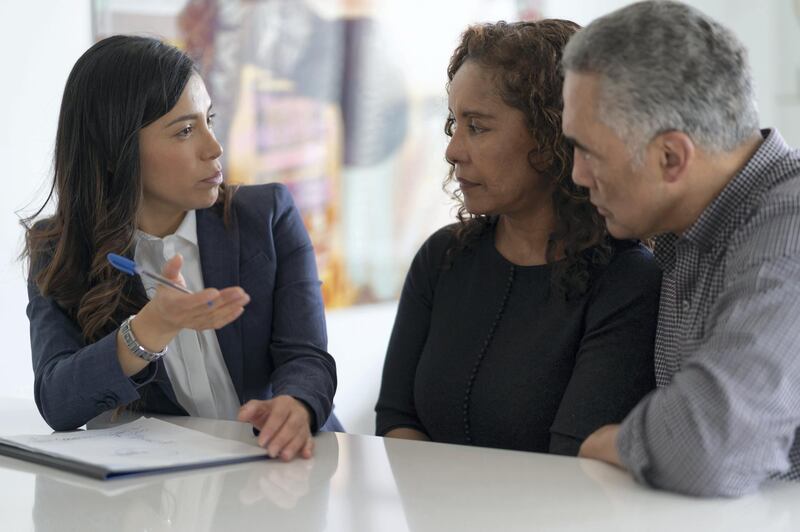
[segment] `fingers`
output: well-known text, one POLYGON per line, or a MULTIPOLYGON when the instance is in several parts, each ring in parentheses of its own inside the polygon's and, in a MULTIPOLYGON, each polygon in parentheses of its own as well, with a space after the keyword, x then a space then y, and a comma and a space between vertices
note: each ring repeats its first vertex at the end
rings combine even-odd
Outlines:
POLYGON ((309 424, 309 414, 305 406, 294 398, 287 396, 280 396, 268 401, 251 401, 242 407, 239 413, 239 420, 251 422, 256 428, 260 428, 260 433, 258 439, 259 446, 266 448, 269 455, 274 458, 279 457, 284 461, 288 461, 299 455, 305 458, 310 458, 313 453, 313 440, 311 436, 309 424))
POLYGON ((310 432, 306 430, 305 432, 298 432, 279 452, 280 458, 285 461, 290 461, 296 456, 302 456, 302 453, 308 441, 311 440, 310 432))
POLYGON ((250 297, 240 288, 235 288, 223 290, 218 298, 216 298, 209 309, 202 309, 201 313, 194 328, 199 329, 218 329, 237 319, 244 312, 244 308, 250 301, 250 297))
MULTIPOLYGON (((240 287, 233 287, 218 292, 214 298, 205 303, 194 302, 194 305, 185 312, 186 327, 198 330, 219 328, 226 325, 240 316, 244 310, 245 306, 250 302, 250 297, 240 287)), ((210 296, 215 294, 209 292, 210 296)))
POLYGON ((313 453, 315 444, 313 438, 309 438, 306 443, 301 452, 301 456, 305 459, 309 459, 313 457, 313 453))
POLYGON ((176 280, 180 275, 180 271, 183 264, 183 260, 182 255, 176 254, 170 259, 166 262, 162 268, 162 275, 172 280, 176 280))
POLYGON ((213 306, 220 297, 221 293, 218 289, 209 288, 193 294, 188 294, 178 291, 171 287, 159 285, 156 289, 156 296, 161 304, 173 312, 178 312, 185 313, 198 311, 213 306))
POLYGON ((270 401, 250 400, 240 408, 237 418, 239 421, 246 422, 253 424, 255 427, 260 429, 266 421, 272 406, 272 402, 270 401))
POLYGON ((289 409, 281 408, 279 409, 274 409, 266 419, 266 422, 262 425, 260 434, 258 440, 259 445, 267 449, 269 455, 274 458, 278 456, 286 442, 288 432, 284 432, 284 434, 280 435, 283 426, 289 419, 291 412, 289 409))
POLYGON ((210 288, 194 294, 184 294, 168 287, 158 286, 156 298, 162 318, 169 323, 173 323, 180 328, 187 328, 197 330, 218 329, 237 319, 243 312, 245 307, 250 301, 249 295, 239 287, 231 287, 221 290, 210 288))
POLYGON ((221 290, 218 294, 211 302, 211 306, 214 311, 224 311, 233 308, 242 308, 250 302, 250 297, 244 290, 239 287, 232 287, 221 290))

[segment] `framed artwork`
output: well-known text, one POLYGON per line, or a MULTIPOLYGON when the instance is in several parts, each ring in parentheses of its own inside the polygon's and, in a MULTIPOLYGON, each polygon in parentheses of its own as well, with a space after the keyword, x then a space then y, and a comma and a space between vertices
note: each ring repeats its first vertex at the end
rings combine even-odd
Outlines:
POLYGON ((326 307, 337 307, 396 298, 413 255, 427 236, 453 219, 453 203, 441 186, 449 167, 443 158, 447 140, 442 130, 447 113, 446 67, 461 32, 474 21, 534 17, 540 10, 540 0, 439 0, 435 2, 384 0, 97 0, 93 1, 93 28, 95 40, 119 33, 152 35, 176 45, 193 57, 204 78, 216 111, 215 131, 224 148, 223 163, 226 181, 238 184, 282 182, 290 189, 315 247, 326 307))

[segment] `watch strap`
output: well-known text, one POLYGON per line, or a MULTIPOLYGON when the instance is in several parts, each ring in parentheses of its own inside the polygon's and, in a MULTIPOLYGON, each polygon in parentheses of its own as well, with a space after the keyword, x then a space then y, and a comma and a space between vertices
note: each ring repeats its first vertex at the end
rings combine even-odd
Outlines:
POLYGON ((168 346, 165 346, 163 350, 157 352, 153 352, 146 349, 136 340, 131 327, 131 322, 135 315, 132 315, 123 321, 120 327, 120 332, 124 342, 132 354, 148 362, 152 362, 164 356, 168 350, 168 346))

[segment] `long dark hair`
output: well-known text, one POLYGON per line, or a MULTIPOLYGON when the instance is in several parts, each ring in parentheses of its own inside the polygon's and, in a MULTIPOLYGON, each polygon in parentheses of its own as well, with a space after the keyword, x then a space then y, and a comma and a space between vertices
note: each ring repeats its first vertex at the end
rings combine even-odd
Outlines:
MULTIPOLYGON (((527 155, 531 166, 556 185, 552 197, 556 226, 550 237, 546 253, 547 263, 554 263, 553 282, 567 298, 587 291, 592 265, 609 262, 610 250, 604 221, 589 201, 588 191, 572 182, 573 150, 562 134, 561 123, 563 109, 562 90, 564 76, 559 65, 563 49, 569 39, 580 27, 571 21, 551 19, 534 22, 498 23, 472 25, 462 34, 460 43, 451 57, 447 72, 449 84, 461 66, 469 59, 496 74, 501 97, 506 104, 523 112, 528 128, 539 147, 527 155), (555 262, 560 243, 565 260, 555 262)), ((449 261, 468 248, 496 222, 496 217, 469 214, 459 188, 449 189, 454 181, 454 165, 450 163, 451 167, 443 186, 459 204, 454 244, 448 252, 449 261)), ((455 118, 449 116, 445 125, 445 133, 451 137, 455 118)))
MULTIPOLYGON (((195 68, 190 58, 178 49, 155 39, 135 36, 113 36, 97 42, 79 58, 67 79, 60 110, 56 137, 52 185, 47 200, 35 214, 21 221, 27 232, 24 255, 29 261, 29 277, 44 296, 52 297, 79 325, 86 341, 95 341, 112 331, 125 317, 138 311, 147 301, 143 292, 136 290, 131 278, 114 270, 106 261, 107 252, 132 255, 137 214, 142 196, 140 170, 139 131, 168 112, 175 106, 195 68), (55 196, 56 202, 55 215, 33 223, 55 196)), ((233 191, 221 187, 218 204, 227 213, 233 191)))

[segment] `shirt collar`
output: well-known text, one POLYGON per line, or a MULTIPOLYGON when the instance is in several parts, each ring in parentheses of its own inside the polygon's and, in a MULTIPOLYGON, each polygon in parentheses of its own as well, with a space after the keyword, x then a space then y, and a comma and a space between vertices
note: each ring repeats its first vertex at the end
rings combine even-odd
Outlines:
POLYGON ((777 129, 765 129, 760 132, 764 140, 745 166, 739 171, 723 190, 706 208, 699 217, 681 237, 671 233, 658 236, 655 240, 654 256, 661 267, 667 272, 671 270, 674 264, 676 253, 676 246, 681 242, 692 243, 702 250, 709 249, 718 239, 727 239, 730 230, 735 228, 736 224, 735 216, 743 207, 747 210, 757 199, 759 191, 768 189, 773 180, 780 177, 780 172, 770 172, 769 168, 791 151, 777 129))
POLYGON ((657 263, 665 272, 669 272, 674 264, 675 254, 675 245, 678 238, 676 234, 670 233, 660 235, 655 238, 653 253, 657 263))
MULTIPOLYGON (((174 234, 165 236, 165 238, 172 236, 180 238, 187 242, 196 246, 198 245, 197 233, 196 214, 196 210, 191 210, 187 212, 178 228, 176 230, 174 234)), ((149 234, 137 229, 135 235, 137 241, 161 241, 163 239, 149 234)))
POLYGON ((186 214, 183 220, 175 233, 175 236, 179 237, 192 244, 197 246, 197 237, 196 214, 195 210, 189 210, 186 214))
POLYGON ((761 192, 770 188, 774 179, 781 177, 779 173, 771 172, 770 168, 791 150, 776 129, 765 129, 760 132, 764 140, 742 169, 736 174, 720 193, 704 210, 698 218, 683 235, 680 240, 685 240, 696 245, 701 250, 709 249, 719 239, 727 239, 731 230, 735 229, 738 216, 749 211, 758 200, 761 192))

